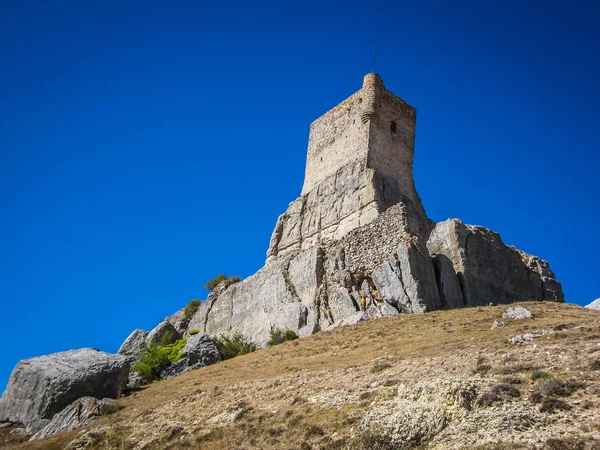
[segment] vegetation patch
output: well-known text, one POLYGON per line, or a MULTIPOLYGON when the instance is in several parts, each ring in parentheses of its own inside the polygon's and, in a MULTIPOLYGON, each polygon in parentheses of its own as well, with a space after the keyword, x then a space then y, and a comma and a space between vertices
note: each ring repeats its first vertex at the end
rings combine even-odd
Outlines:
POLYGON ((540 412, 553 412, 561 410, 570 410, 571 406, 561 400, 553 398, 544 398, 540 407, 540 412))
POLYGON ((268 342, 268 346, 275 346, 287 341, 292 341, 300 338, 293 330, 288 330, 275 329, 270 332, 270 337, 268 342))
POLYGON ((213 338, 212 340, 219 352, 222 360, 230 359, 236 356, 253 352, 258 349, 258 345, 248 340, 242 335, 239 332, 230 337, 222 336, 213 338))
POLYGON ((192 299, 186 306, 183 313, 185 319, 188 320, 192 318, 198 310, 201 304, 201 301, 197 299, 192 299))
POLYGON ((154 342, 147 346, 140 356, 140 360, 133 366, 133 370, 141 376, 143 383, 147 384, 160 379, 160 373, 172 364, 180 359, 182 355, 181 350, 186 344, 186 339, 181 339, 172 344, 168 344, 171 338, 167 332, 162 338, 160 343, 154 342))
POLYGON ((571 395, 576 391, 584 387, 582 383, 571 381, 563 381, 552 377, 541 381, 536 384, 529 398, 530 402, 535 403, 544 403, 545 400, 551 400, 555 397, 567 397, 571 395))
POLYGON ((495 403, 503 403, 508 400, 512 398, 518 398, 521 394, 519 390, 513 386, 509 384, 499 384, 494 386, 491 390, 487 391, 480 396, 476 403, 479 406, 483 407, 487 407, 491 406, 495 403))
POLYGON ((226 274, 222 273, 205 283, 204 288, 207 290, 212 291, 218 286, 222 283, 224 283, 228 286, 241 281, 241 279, 239 276, 235 276, 229 277, 226 274))
POLYGON ((190 336, 193 335, 195 335, 200 333, 200 331, 196 329, 191 329, 193 330, 189 330, 189 332, 188 332, 190 336))
POLYGON ((551 378, 552 376, 550 373, 540 370, 535 369, 530 372, 529 377, 532 381, 536 381, 537 380, 551 378))
POLYGON ((384 361, 376 360, 371 368, 371 373, 379 373, 383 371, 392 367, 390 364, 384 361))

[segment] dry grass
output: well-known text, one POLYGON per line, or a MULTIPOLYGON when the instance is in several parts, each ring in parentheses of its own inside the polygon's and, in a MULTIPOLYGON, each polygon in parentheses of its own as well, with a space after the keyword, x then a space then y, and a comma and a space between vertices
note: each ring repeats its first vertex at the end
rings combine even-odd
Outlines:
MULTIPOLYGON (((598 374, 590 370, 599 354, 575 354, 584 342, 590 349, 596 342, 591 336, 600 336, 600 314, 574 306, 551 303, 530 302, 523 304, 533 312, 535 319, 526 321, 510 321, 506 328, 491 330, 491 324, 500 317, 506 306, 488 307, 441 311, 419 315, 401 315, 340 328, 238 357, 168 380, 152 384, 141 391, 119 401, 120 410, 99 419, 87 429, 111 429, 113 444, 107 446, 107 437, 95 448, 130 448, 143 442, 146 450, 172 448, 219 449, 292 449, 359 448, 361 440, 376 439, 368 434, 355 434, 360 420, 373 403, 384 401, 395 394, 398 384, 411 380, 449 375, 472 377, 472 372, 504 383, 495 394, 505 401, 515 401, 513 384, 526 383, 524 376, 533 370, 553 371, 553 376, 562 377, 564 371, 556 362, 563 352, 567 352, 572 370, 581 370, 583 382, 598 374), (559 329, 555 334, 535 340, 536 347, 510 345, 509 338, 533 328, 559 329), (336 390, 356 400, 342 404, 336 404, 336 390)), ((30 450, 62 448, 82 431, 25 444, 16 447, 30 450)), ((373 441, 374 448, 386 449, 389 443, 382 437, 380 442, 373 441)), ((591 410, 600 406, 594 399, 591 410)))

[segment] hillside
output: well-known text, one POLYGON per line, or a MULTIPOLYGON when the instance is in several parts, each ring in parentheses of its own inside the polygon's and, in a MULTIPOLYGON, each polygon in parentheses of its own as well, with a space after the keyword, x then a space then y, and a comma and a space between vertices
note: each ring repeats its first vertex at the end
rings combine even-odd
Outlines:
POLYGON ((467 308, 411 315, 404 314, 342 327, 205 367, 173 379, 158 382, 118 401, 118 410, 75 432, 29 443, 17 444, 6 428, 0 430, 4 447, 27 450, 100 448, 105 449, 364 449, 419 448, 452 449, 513 449, 524 448, 577 449, 600 449, 600 312, 571 305, 547 302, 521 303, 533 313, 533 319, 511 320, 501 318, 507 306, 467 308), (517 334, 552 331, 522 345, 509 341, 517 334), (506 320, 507 327, 491 329, 495 320, 506 320))

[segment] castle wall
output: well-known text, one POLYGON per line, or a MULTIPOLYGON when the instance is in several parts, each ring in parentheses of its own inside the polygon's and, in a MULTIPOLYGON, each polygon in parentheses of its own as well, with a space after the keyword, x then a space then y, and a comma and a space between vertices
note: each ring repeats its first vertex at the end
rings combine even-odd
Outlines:
POLYGON ((307 156, 304 184, 302 190, 302 195, 309 193, 313 188, 347 164, 353 161, 366 158, 368 149, 368 127, 362 124, 361 119, 363 96, 362 89, 316 120, 311 124, 307 156))

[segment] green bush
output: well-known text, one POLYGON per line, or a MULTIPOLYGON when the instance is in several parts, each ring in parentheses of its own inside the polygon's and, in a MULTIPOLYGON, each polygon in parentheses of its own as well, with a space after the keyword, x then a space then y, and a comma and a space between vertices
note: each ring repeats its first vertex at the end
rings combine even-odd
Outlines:
POLYGON ((218 285, 227 279, 227 278, 226 274, 221 273, 223 274, 221 274, 205 283, 204 288, 210 291, 214 290, 218 285))
POLYGON ((219 285, 224 282, 229 286, 230 285, 241 281, 241 278, 238 276, 226 277, 228 276, 223 273, 205 283, 204 288, 210 291, 212 291, 219 285))
POLYGON ((213 338, 212 340, 219 352, 222 360, 230 359, 236 356, 253 352, 258 349, 258 345, 246 339, 243 335, 237 333, 230 337, 222 336, 213 338))
POLYGON ((133 366, 133 370, 137 372, 141 377, 143 382, 147 384, 159 379, 162 371, 181 358, 182 355, 181 350, 186 344, 186 339, 181 339, 172 344, 168 344, 168 336, 164 336, 160 343, 154 342, 147 346, 140 356, 140 360, 133 366))
POLYGON ((298 339, 300 337, 293 331, 288 329, 284 331, 280 329, 275 329, 271 331, 270 336, 268 343, 269 346, 272 346, 280 344, 286 341, 290 341, 298 339))
POLYGON ((192 299, 186 306, 183 313, 184 317, 184 318, 188 320, 192 318, 199 308, 201 304, 201 301, 197 299, 192 299))
POLYGON ((195 335, 200 333, 200 331, 196 329, 191 329, 193 330, 189 330, 189 335, 192 336, 190 335, 195 335))

